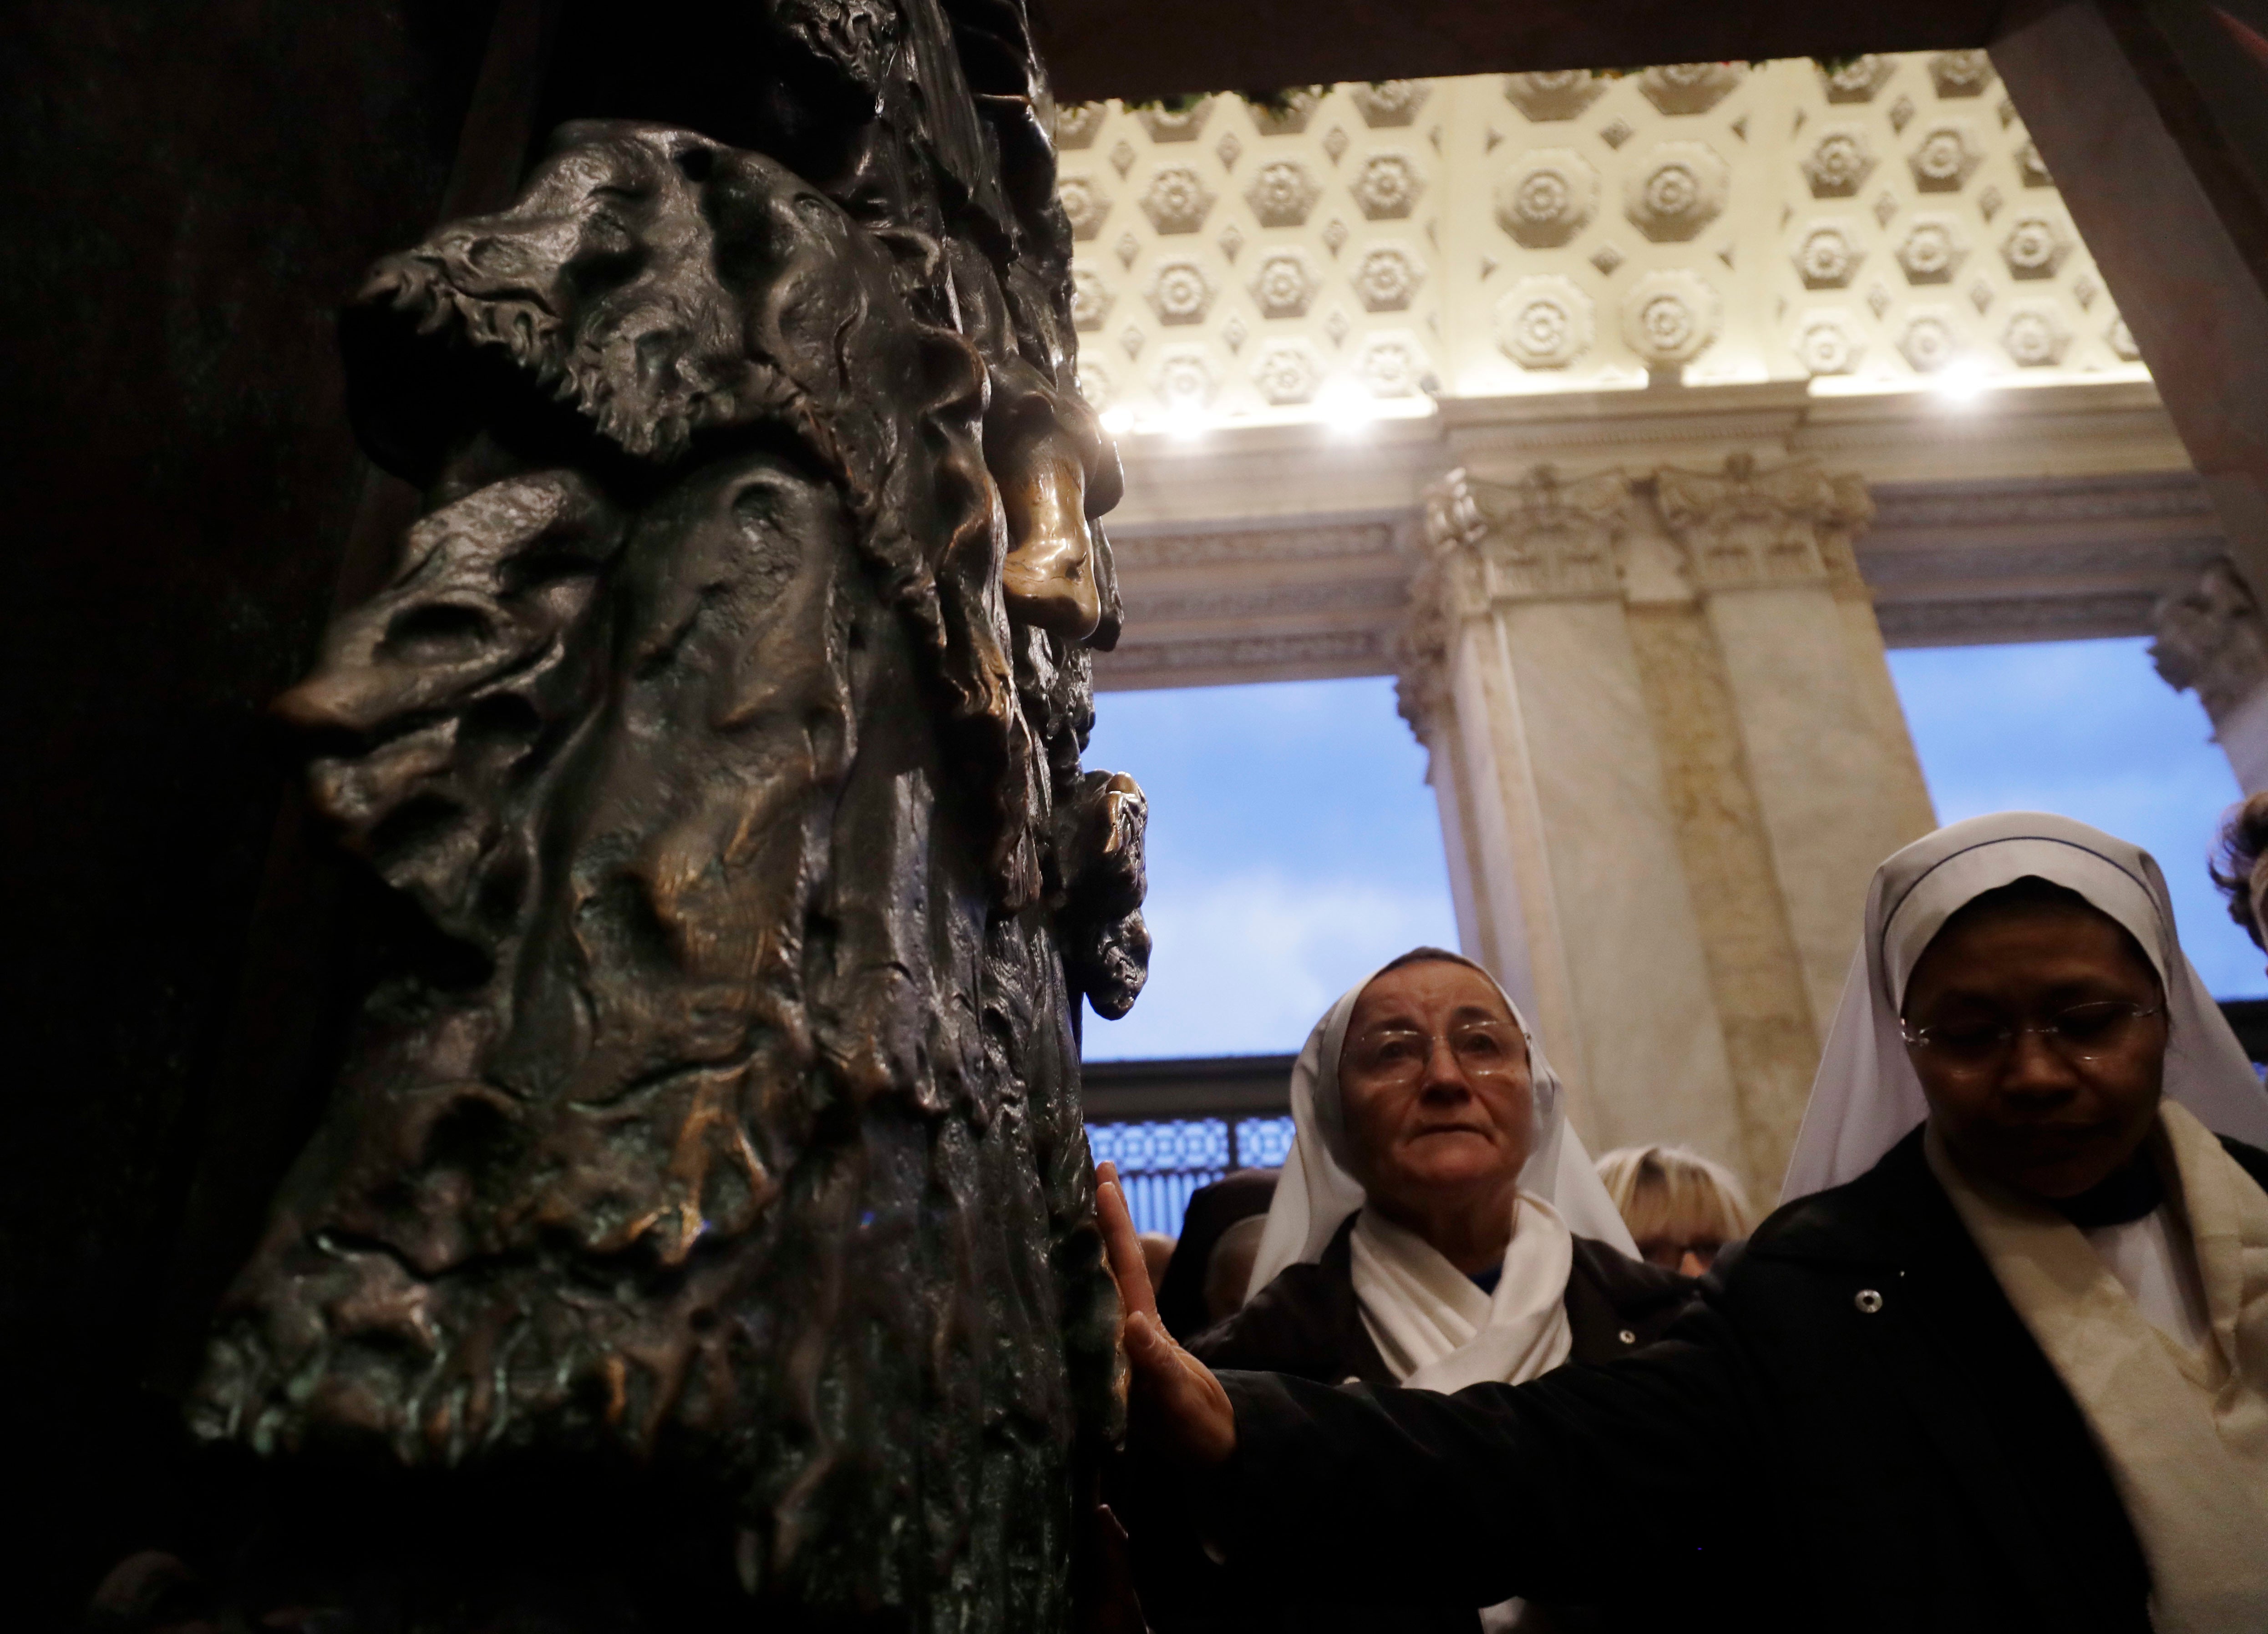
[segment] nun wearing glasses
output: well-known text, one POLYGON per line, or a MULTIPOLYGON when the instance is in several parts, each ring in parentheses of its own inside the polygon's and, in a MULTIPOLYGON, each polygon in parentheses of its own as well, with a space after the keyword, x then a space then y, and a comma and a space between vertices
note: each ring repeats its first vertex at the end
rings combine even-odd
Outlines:
MULTIPOLYGON (((1659 1337, 1693 1296, 1693 1282, 1639 1261, 1627 1227, 1564 1113, 1561 1086, 1534 1034, 1501 987, 1479 965, 1443 949, 1419 947, 1351 987, 1316 1024, 1296 1063, 1290 1091, 1296 1138, 1271 1199, 1241 1309, 1189 1343, 1191 1353, 1214 1367, 1275 1372, 1329 1384, 1356 1381, 1447 1393, 1476 1382, 1521 1383, 1570 1362, 1607 1360, 1659 1337)), ((1602 1626, 1593 1607, 1305 1604, 1274 1593, 1239 1597, 1197 1564, 1195 1549, 1172 1549, 1184 1571, 1166 1581, 1139 1528, 1134 1541, 1147 1562, 1145 1607, 1162 1634, 1188 1634, 1210 1626, 1370 1634, 1476 1634, 1482 1629, 1546 1632, 1602 1626)))
MULTIPOLYGON (((1210 1543, 1236 1574, 1346 1601, 1423 1594, 1447 1603, 1595 1599, 1604 1589, 1680 1608, 1680 1627, 2245 1634, 2268 1629, 2268 1097, 2180 948, 2162 877, 2147 855, 2088 826, 2039 813, 2005 813, 1951 826, 1897 853, 1880 868, 1778 1211, 1716 1270, 1664 1342, 1613 1363, 1571 1365, 1516 1387, 1476 1382, 1451 1395, 1209 1369, 1167 1338, 1134 1294, 1126 1324, 1138 1448, 1171 1468, 1210 1543)), ((1103 1205, 1116 1265, 1131 1248, 1121 1200, 1107 1183, 1103 1205)))

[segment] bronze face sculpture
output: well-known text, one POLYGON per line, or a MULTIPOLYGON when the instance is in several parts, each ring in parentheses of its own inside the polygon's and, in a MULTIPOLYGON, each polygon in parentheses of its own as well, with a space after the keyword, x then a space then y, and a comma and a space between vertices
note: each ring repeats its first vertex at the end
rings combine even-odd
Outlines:
MULTIPOLYGON (((1079 995, 1119 1015, 1142 984, 1142 794, 1128 779, 1079 767, 1092 710, 1086 643, 1115 637, 1117 607, 1096 515, 1116 493, 1116 460, 1083 404, 1031 357, 1009 277, 954 263, 956 240, 868 224, 771 158, 659 125, 591 121, 563 128, 509 210, 448 226, 377 269, 346 324, 359 429, 376 455, 429 496, 385 589, 336 621, 319 666, 277 706, 308 746, 314 803, 403 906, 401 957, 367 997, 329 1103, 218 1320, 191 1420, 208 1441, 353 1471, 549 1471, 567 1487, 617 1467, 715 1511, 717 1567, 786 1626, 1049 1628, 1066 1618, 1079 1449, 1115 1435, 1115 1299, 1099 1258, 1071 1014, 1079 995)), ((404 1627, 479 1628, 475 1590, 429 1582, 404 1627)))

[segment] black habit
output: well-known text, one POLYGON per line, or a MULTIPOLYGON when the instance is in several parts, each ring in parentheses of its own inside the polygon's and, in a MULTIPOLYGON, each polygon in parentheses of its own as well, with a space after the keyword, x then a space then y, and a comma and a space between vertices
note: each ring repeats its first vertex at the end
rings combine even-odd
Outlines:
MULTIPOLYGON (((1146 1532, 1137 1523, 1134 1542, 1145 1611, 1160 1634, 1196 1634, 1211 1629, 1251 1634, 1278 1629, 1319 1634, 1476 1634, 1478 1605, 1504 1601, 1506 1594, 1456 1605, 1309 1603, 1276 1582, 1240 1582, 1204 1566, 1187 1535, 1159 1515, 1153 1503, 1146 1532)), ((1213 1368, 1260 1370, 1333 1385, 1351 1380, 1391 1387, 1394 1377, 1364 1324, 1352 1282, 1351 1216, 1316 1261, 1289 1266, 1232 1317, 1189 1342, 1190 1351, 1213 1368)), ((1576 1235, 1565 1302, 1571 1332, 1570 1363, 1607 1361, 1660 1338, 1695 1296, 1694 1281, 1631 1258, 1597 1240, 1576 1235)), ((1619 1626, 1587 1605, 1532 1608, 1519 1626, 1524 1634, 1619 1626)))
MULTIPOLYGON (((1675 1627, 1998 1634, 2148 1634, 2148 1576, 2139 1543, 2075 1404, 2009 1304, 1926 1164, 1918 1129, 1859 1180, 1783 1207, 1717 1273, 1660 1345, 1605 1365, 1567 1367, 1523 1387, 1476 1386, 1454 1395, 1322 1385, 1275 1373, 1224 1373, 1237 1417, 1238 1451, 1210 1493, 1211 1527, 1242 1581, 1318 1601, 1405 1603, 1418 1587, 1443 1605, 1596 1599, 1604 1589, 1683 1608, 1675 1627)), ((2268 1153, 2225 1139, 2235 1160, 2268 1188, 2268 1153)))

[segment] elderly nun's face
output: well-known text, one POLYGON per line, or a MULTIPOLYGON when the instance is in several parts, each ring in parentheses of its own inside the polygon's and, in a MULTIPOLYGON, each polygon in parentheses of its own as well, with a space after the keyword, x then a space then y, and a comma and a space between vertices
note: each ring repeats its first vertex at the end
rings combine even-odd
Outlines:
POLYGON ((1355 1174, 1373 1198, 1403 1218, 1433 1216, 1446 1206, 1506 1207, 1535 1142, 1533 1100, 1527 1041, 1499 993, 1484 975, 1467 966, 1440 960, 1404 966, 1373 979, 1355 1004, 1343 1045, 1338 1077, 1355 1174))
POLYGON ((1982 904, 1949 920, 1925 951, 1908 983, 1904 1009, 1909 1049, 1940 1137, 1964 1170, 2040 1200, 2075 1197, 2126 1164, 2149 1132, 2160 1099, 2167 1034, 2161 989, 2153 968, 2123 928, 2090 905, 2034 902, 1982 904))

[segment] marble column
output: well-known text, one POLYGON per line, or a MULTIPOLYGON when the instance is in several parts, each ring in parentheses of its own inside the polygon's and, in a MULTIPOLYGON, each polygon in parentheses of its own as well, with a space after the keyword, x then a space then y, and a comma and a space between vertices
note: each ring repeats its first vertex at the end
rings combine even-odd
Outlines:
POLYGON ((1735 455, 1716 474, 1662 468, 1653 483, 1660 514, 1683 550, 1715 637, 1741 725, 1743 745, 1813 1016, 1822 1024, 1831 1016, 1845 981, 1870 877, 1881 858, 1934 826, 1925 784, 1889 682, 1881 641, 1851 560, 1849 539, 1873 514, 1862 481, 1831 477, 1807 461, 1762 472, 1748 456, 1735 455), (1854 600, 1837 597, 1837 577, 1859 593, 1854 600))
POLYGON ((1617 558, 1635 498, 1627 478, 1612 472, 1565 483, 1542 467, 1519 484, 1484 483, 1454 473, 1428 496, 1427 559, 1416 585, 1417 614, 1404 644, 1403 707, 1430 749, 1467 950, 1497 970, 1533 1016, 1565 1080, 1578 1129, 1595 1150, 1649 1139, 1677 1140, 1738 1160, 1743 1148, 1737 1101, 1630 628, 1617 558))
POLYGON ((2197 692, 2241 785, 2248 795, 2268 790, 2268 632, 2251 590, 2226 557, 2209 564, 2189 591, 2162 600, 2154 613, 2157 633, 2150 651, 2160 674, 2175 688, 2197 692))
POLYGON ((1533 1011, 1572 1085, 1584 1137, 1600 1145, 1681 1140, 1736 1166, 1764 1200, 1775 1193, 1859 926, 1867 878, 1881 856, 1930 828, 1933 816, 1849 545, 1871 512, 1862 483, 1802 462, 1763 472, 1744 454, 1715 471, 1598 471, 1571 478, 1540 467, 1517 483, 1487 482, 1454 472, 1429 496, 1427 547, 1403 643, 1403 709, 1429 747, 1467 949, 1500 972, 1533 1011))

